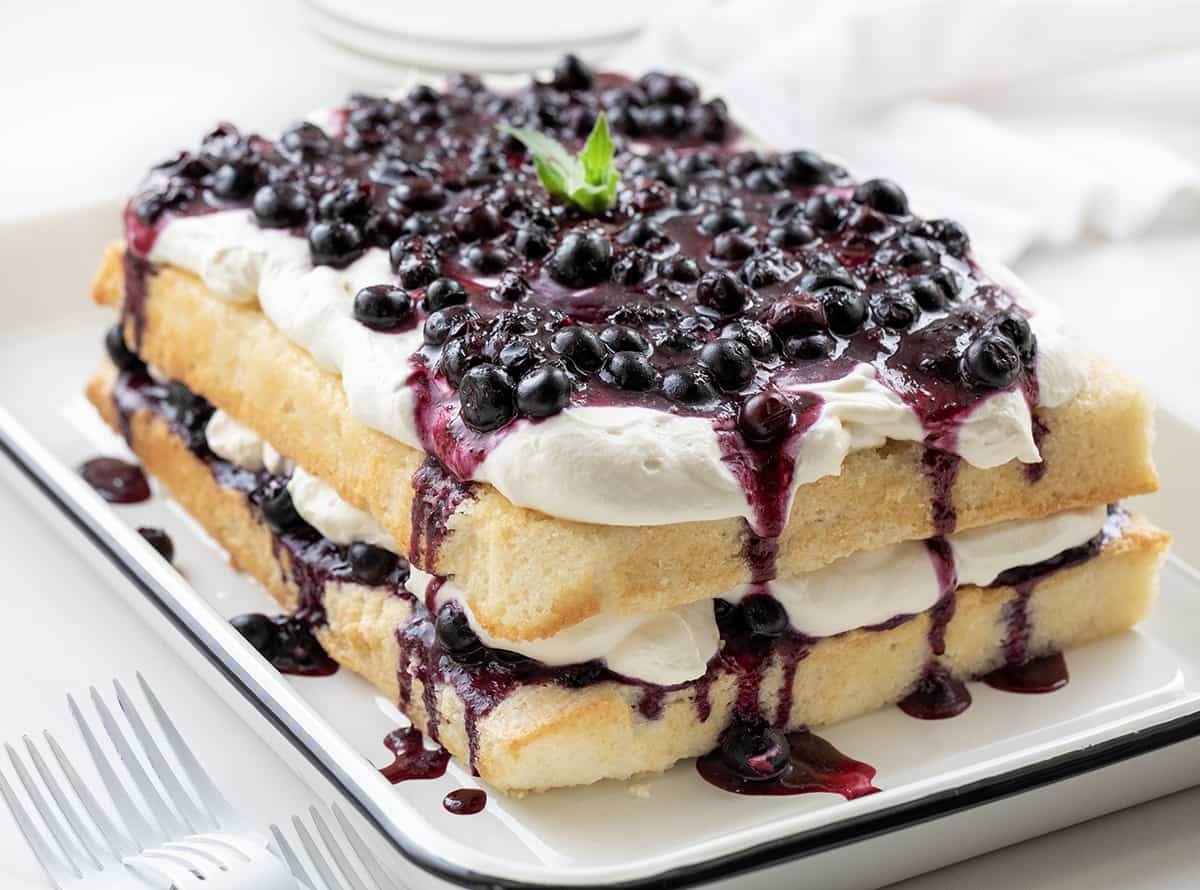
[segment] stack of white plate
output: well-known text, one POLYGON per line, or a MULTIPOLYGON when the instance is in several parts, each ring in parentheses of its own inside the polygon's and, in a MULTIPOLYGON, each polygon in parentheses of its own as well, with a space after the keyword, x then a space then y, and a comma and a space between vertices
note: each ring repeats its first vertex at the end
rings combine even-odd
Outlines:
POLYGON ((564 0, 421 0, 300 0, 301 11, 320 48, 332 65, 361 80, 392 84, 414 70, 450 72, 503 73, 527 71, 551 65, 568 50, 591 60, 602 58, 639 33, 653 8, 643 0, 605 0, 599 15, 579 15, 585 8, 564 0))

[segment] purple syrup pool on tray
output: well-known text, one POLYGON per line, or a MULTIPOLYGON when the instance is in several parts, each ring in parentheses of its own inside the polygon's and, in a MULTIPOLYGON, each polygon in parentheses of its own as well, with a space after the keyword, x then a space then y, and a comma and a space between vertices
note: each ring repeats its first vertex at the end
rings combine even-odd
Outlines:
POLYGON ((441 746, 431 749, 425 747, 422 733, 413 726, 393 731, 385 737, 384 744, 393 754, 393 762, 380 769, 381 774, 394 784, 404 781, 434 779, 444 775, 450 757, 449 752, 441 746))
POLYGON ((481 812, 485 807, 487 800, 487 793, 481 789, 458 789, 447 794, 443 800, 443 807, 447 812, 457 815, 472 815, 481 812))

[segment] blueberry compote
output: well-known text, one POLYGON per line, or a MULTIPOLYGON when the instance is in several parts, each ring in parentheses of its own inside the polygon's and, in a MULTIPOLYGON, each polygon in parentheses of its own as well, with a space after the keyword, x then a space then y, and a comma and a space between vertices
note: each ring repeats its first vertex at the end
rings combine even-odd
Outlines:
POLYGON ((118 504, 130 504, 143 502, 149 498, 151 493, 147 479, 141 468, 122 459, 102 457, 88 460, 80 466, 79 471, 84 480, 107 502, 118 504))
POLYGON ((474 815, 484 810, 487 800, 486 790, 478 789, 458 789, 447 794, 443 800, 443 807, 447 812, 457 815, 474 815))
MULTIPOLYGON (((974 264, 964 228, 952 221, 916 218, 901 187, 888 180, 855 181, 841 166, 811 151, 746 151, 721 100, 704 101, 695 83, 680 76, 653 71, 638 80, 597 72, 570 58, 548 79, 502 94, 467 76, 396 99, 356 95, 338 110, 328 133, 312 123, 297 124, 274 142, 221 123, 199 143, 156 166, 125 212, 131 257, 145 257, 166 220, 232 208, 249 208, 261 227, 285 230, 307 240, 313 263, 342 269, 372 249, 388 251, 394 273, 355 296, 355 318, 381 333, 419 328, 424 334, 411 377, 422 444, 455 478, 469 480, 482 458, 514 424, 539 421, 573 405, 633 405, 710 418, 756 512, 752 534, 772 539, 782 532, 796 442, 821 409, 800 387, 839 376, 864 361, 925 423, 927 446, 952 456, 961 419, 980 401, 999 390, 1019 388, 1036 403, 1036 343, 1020 306, 974 264), (577 150, 603 109, 613 129, 620 186, 614 206, 596 217, 550 195, 538 180, 533 159, 500 125, 535 128, 577 150)), ((951 461, 930 461, 941 533, 952 528, 951 461)), ((130 266, 127 310, 137 331, 146 268, 130 266)))
POLYGON ((431 749, 425 747, 422 734, 413 726, 393 731, 384 740, 384 744, 393 754, 393 762, 380 770, 383 776, 394 784, 409 780, 434 779, 444 775, 449 759, 449 753, 443 748, 439 747, 431 749))
POLYGON ((311 624, 300 617, 283 615, 272 617, 257 613, 250 613, 231 618, 231 624, 281 673, 302 676, 328 676, 337 672, 338 664, 325 651, 315 636, 311 624))

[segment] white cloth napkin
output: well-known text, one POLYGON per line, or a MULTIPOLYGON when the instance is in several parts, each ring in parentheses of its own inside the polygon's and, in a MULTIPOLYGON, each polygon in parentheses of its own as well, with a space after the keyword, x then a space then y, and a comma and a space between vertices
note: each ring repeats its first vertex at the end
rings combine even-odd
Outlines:
POLYGON ((667 5, 619 61, 638 67, 669 62, 711 77, 739 115, 776 146, 812 148, 842 157, 859 176, 886 175, 901 182, 919 207, 960 220, 989 253, 1010 262, 1034 244, 1062 245, 1087 235, 1125 239, 1170 214, 1200 220, 1200 140, 1181 146, 1163 138, 1164 131, 1200 130, 1200 4, 1192 0, 997 0, 988 3, 957 0, 862 0, 823 4, 814 0, 749 0, 706 6, 685 0, 667 5), (1192 63, 1164 70, 1163 61, 1187 56, 1192 63))

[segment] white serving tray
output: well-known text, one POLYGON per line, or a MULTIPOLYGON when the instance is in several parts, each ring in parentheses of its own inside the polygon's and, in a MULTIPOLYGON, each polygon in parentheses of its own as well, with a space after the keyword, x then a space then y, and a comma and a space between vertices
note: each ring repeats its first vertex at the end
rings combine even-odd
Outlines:
POLYGON ((650 799, 639 799, 618 781, 509 800, 493 793, 484 812, 471 818, 449 815, 439 804, 446 791, 478 782, 454 765, 442 779, 391 786, 372 767, 390 761, 382 737, 404 720, 394 707, 348 671, 324 679, 282 678, 222 620, 239 612, 271 610, 273 601, 252 581, 232 571, 196 524, 160 493, 143 505, 109 508, 77 478, 72 468, 95 453, 120 454, 125 446, 94 415, 79 393, 101 354, 100 339, 112 316, 88 307, 88 281, 105 242, 118 234, 119 208, 116 204, 0 227, 0 268, 7 270, 0 355, 0 473, 100 568, 96 586, 108 584, 138 608, 304 778, 327 792, 332 784, 405 857, 411 882, 501 888, 533 885, 671 887, 713 882, 741 887, 791 885, 829 888, 878 886, 1200 782, 1200 575, 1188 565, 1200 564, 1192 457, 1200 451, 1200 433, 1166 414, 1160 418, 1158 455, 1164 491, 1137 504, 1177 535, 1157 609, 1139 630, 1070 652, 1071 685, 1052 696, 1019 696, 973 684, 974 705, 957 719, 928 724, 890 708, 821 732, 841 750, 876 765, 881 793, 851 802, 823 794, 778 798, 739 798, 706 785, 688 761, 649 782, 650 799), (165 527, 176 541, 178 572, 166 566, 132 529, 139 524, 165 527))

